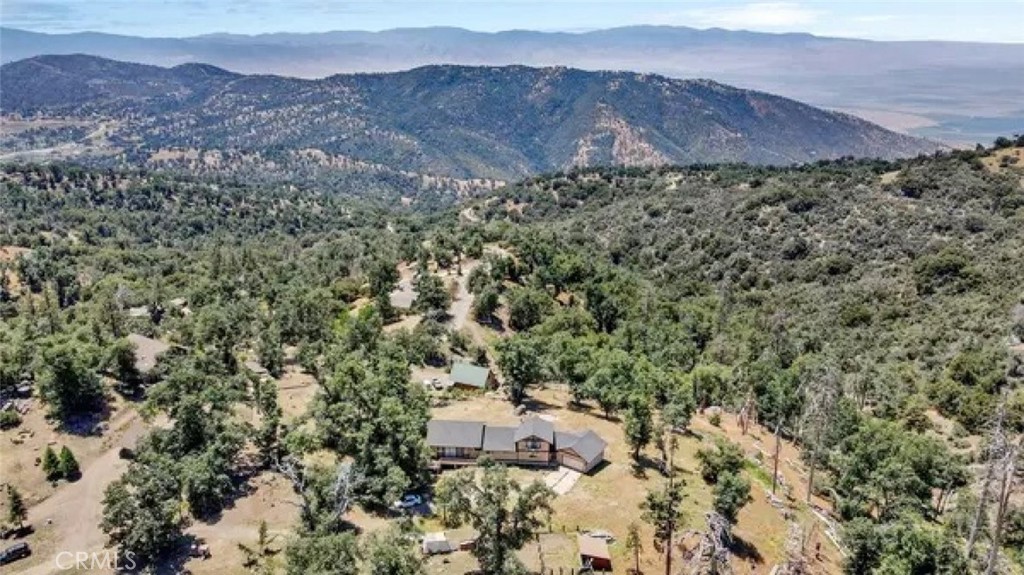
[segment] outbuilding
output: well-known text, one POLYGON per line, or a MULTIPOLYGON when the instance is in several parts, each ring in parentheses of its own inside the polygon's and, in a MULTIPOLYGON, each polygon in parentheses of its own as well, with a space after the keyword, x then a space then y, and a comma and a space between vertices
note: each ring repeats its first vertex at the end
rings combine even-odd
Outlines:
POLYGON ((451 386, 461 389, 472 390, 485 390, 491 388, 496 387, 496 378, 490 369, 472 364, 468 363, 456 362, 452 366, 449 376, 451 386))
POLYGON ((425 534, 421 546, 423 554, 428 555, 451 553, 455 550, 455 546, 449 541, 444 532, 433 532, 425 534))
POLYGON ((603 539, 588 536, 581 533, 578 537, 578 544, 581 568, 589 568, 595 571, 612 571, 612 566, 611 557, 607 542, 603 539))

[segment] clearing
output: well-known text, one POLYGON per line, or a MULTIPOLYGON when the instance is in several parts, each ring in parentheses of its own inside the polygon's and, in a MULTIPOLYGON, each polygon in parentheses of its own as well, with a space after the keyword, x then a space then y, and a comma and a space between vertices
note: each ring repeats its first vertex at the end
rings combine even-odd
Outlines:
MULTIPOLYGON (((661 572, 664 559, 653 549, 651 528, 640 520, 640 505, 648 490, 661 487, 664 481, 655 464, 661 456, 652 447, 645 451, 638 467, 633 464, 620 421, 605 419, 597 410, 569 408, 569 392, 560 386, 532 390, 526 404, 530 411, 551 420, 557 429, 592 429, 609 443, 605 453, 607 461, 590 474, 580 476, 574 486, 553 501, 552 532, 571 534, 578 530, 601 529, 611 532, 618 540, 610 546, 616 573, 624 573, 633 563, 623 543, 629 524, 638 522, 645 548, 641 558, 641 568, 647 572, 661 572)), ((743 555, 733 555, 733 565, 737 572, 766 574, 783 558, 789 526, 783 514, 791 512, 809 536, 808 549, 821 542, 822 559, 811 563, 818 572, 839 572, 839 553, 823 533, 823 527, 798 496, 788 499, 780 493, 781 502, 772 503, 766 492, 770 487, 770 462, 766 473, 753 463, 755 455, 773 444, 771 433, 763 428, 752 426, 748 435, 742 435, 733 415, 725 414, 720 428, 712 426, 704 416, 696 414, 691 425, 692 433, 679 435, 675 461, 680 477, 686 482, 685 529, 704 530, 704 512, 710 509, 712 500, 711 488, 700 478, 696 452, 702 447, 711 445, 713 436, 726 437, 740 444, 751 460, 747 473, 752 482, 752 500, 740 513, 734 533, 743 555)), ((506 400, 485 394, 433 409, 434 418, 476 420, 496 424, 514 424, 520 419, 506 400)), ((802 486, 797 447, 787 442, 782 442, 780 473, 787 485, 802 486)), ((521 480, 543 480, 550 470, 517 469, 514 475, 521 480)))

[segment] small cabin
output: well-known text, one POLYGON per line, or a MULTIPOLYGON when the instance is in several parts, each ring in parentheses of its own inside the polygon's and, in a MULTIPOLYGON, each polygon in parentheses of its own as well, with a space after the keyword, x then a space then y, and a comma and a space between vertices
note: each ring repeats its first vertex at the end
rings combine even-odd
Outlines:
POLYGON ((468 390, 483 390, 495 388, 497 384, 496 378, 489 368, 483 367, 467 363, 457 362, 453 364, 449 374, 449 380, 452 387, 468 390))

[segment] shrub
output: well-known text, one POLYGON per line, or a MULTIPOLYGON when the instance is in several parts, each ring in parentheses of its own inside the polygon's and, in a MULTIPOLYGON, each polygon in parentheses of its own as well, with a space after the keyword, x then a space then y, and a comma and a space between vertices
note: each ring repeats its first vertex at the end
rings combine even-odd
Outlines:
POLYGON ((736 524, 738 513, 742 507, 752 500, 750 493, 751 483, 737 473, 727 472, 721 475, 713 491, 714 498, 713 505, 714 509, 731 523, 736 524))
POLYGON ((697 452, 697 458, 700 464, 702 478, 709 483, 717 483, 722 475, 728 473, 737 474, 744 465, 744 456, 740 447, 734 443, 727 441, 721 441, 712 449, 702 449, 697 452))
POLYGON ((845 327, 851 328, 869 326, 872 321, 872 313, 864 304, 855 304, 845 303, 840 306, 839 320, 841 325, 845 327))
POLYGON ((71 451, 67 446, 63 446, 60 452, 58 464, 58 471, 63 478, 69 480, 73 480, 80 476, 80 471, 79 464, 71 451))
POLYGON ((59 479, 61 475, 60 470, 60 463, 57 455, 50 446, 47 446, 42 457, 41 468, 47 480, 52 481, 59 479))
POLYGON ((968 258, 959 252, 947 249, 938 254, 921 256, 914 264, 913 269, 917 290, 923 295, 929 295, 944 287, 948 287, 958 292, 967 289, 973 285, 978 278, 978 273, 971 267, 968 258))
POLYGON ((0 429, 7 430, 16 427, 21 424, 22 420, 19 414, 13 410, 6 410, 1 412, 0 413, 0 429))

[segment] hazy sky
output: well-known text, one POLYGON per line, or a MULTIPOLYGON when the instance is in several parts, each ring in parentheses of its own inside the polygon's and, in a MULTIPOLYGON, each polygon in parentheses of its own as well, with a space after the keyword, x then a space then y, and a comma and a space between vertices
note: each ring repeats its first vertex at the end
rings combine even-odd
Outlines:
POLYGON ((147 36, 186 36, 220 32, 251 34, 285 31, 310 32, 337 30, 377 30, 400 27, 454 26, 483 31, 520 29, 577 31, 640 24, 676 25, 703 28, 716 27, 774 32, 809 32, 821 35, 847 36, 888 40, 935 39, 977 41, 1024 42, 1024 0, 965 1, 921 0, 877 0, 764 2, 708 1, 585 2, 581 1, 434 1, 404 2, 387 0, 351 2, 328 0, 0 0, 0 23, 5 26, 48 32, 98 31, 147 36))

